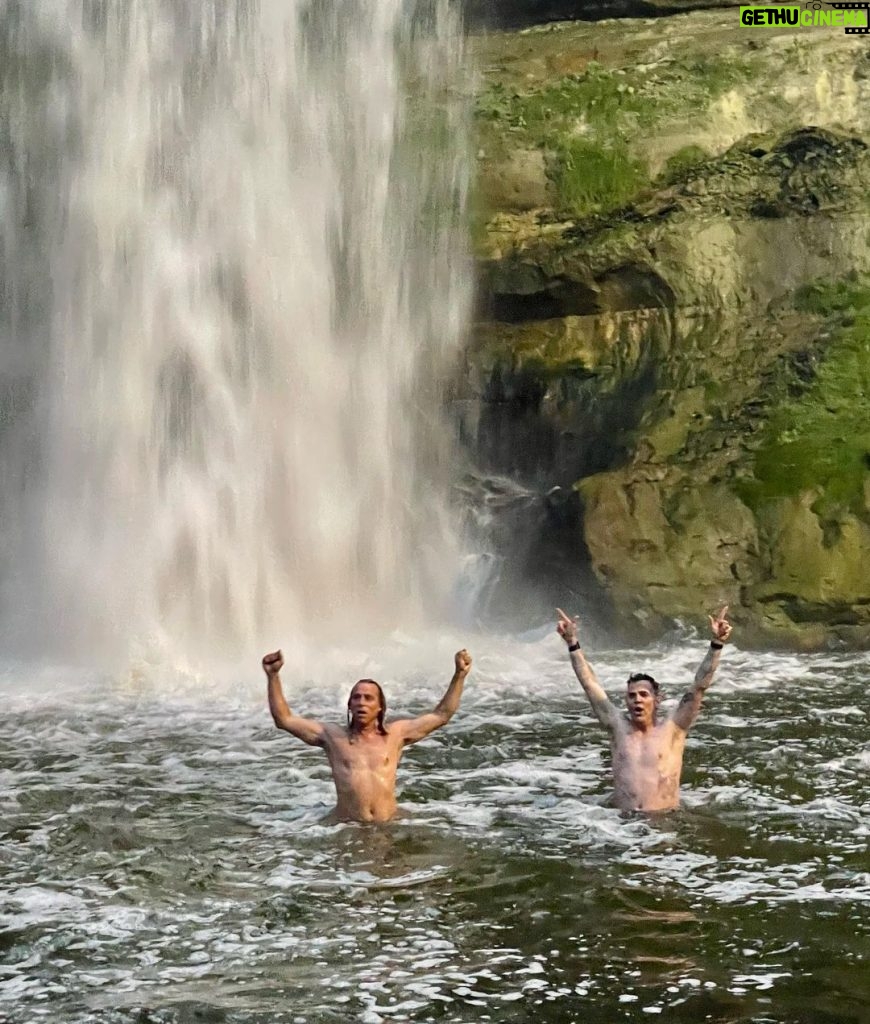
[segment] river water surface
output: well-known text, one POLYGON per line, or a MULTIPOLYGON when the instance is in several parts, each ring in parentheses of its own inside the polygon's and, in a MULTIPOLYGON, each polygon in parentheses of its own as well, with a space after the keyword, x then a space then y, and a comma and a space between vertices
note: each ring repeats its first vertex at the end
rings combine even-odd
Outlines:
MULTIPOLYGON (((236 682, 111 682, 57 670, 7 669, 0 740, 2 901, 0 1019, 10 1022, 181 1022, 579 1021, 865 1022, 870 1019, 867 684, 866 655, 773 656, 729 650, 687 747, 682 811, 654 818, 626 815, 606 806, 609 754, 556 637, 526 641, 494 637, 430 637, 420 645, 401 638, 369 657, 324 659, 323 671, 284 681, 299 712, 339 720, 349 684, 360 674, 383 679, 394 713, 417 713, 431 708, 450 679, 453 649, 465 641, 476 658, 462 707, 449 727, 407 751, 399 772, 406 818, 388 826, 320 825, 333 791, 323 754, 271 728, 258 667, 236 682)), ((612 694, 631 669, 652 669, 675 698, 690 680, 705 643, 697 639, 642 652, 604 649, 591 658, 612 694)))

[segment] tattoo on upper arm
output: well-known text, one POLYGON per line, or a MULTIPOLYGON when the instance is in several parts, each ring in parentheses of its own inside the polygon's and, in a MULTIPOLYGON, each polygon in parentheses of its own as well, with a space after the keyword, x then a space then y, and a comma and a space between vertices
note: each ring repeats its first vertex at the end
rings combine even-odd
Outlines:
POLYGON ((690 691, 684 694, 680 701, 680 706, 692 703, 694 696, 694 694, 690 691))

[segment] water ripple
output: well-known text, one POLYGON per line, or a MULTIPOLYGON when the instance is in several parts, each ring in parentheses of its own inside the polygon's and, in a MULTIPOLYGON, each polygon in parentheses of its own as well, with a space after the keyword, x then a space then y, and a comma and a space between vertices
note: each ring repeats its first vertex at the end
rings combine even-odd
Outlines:
MULTIPOLYGON (((236 690, 202 704, 151 688, 147 699, 105 683, 60 689, 51 703, 15 696, 0 727, 3 886, 0 907, 0 1019, 22 1024, 36 1020, 138 1024, 388 1021, 640 1021, 659 1014, 670 1020, 860 1021, 868 1017, 868 792, 862 658, 732 655, 686 750, 684 810, 655 818, 623 814, 607 805, 609 753, 557 646, 503 642, 478 660, 462 710, 450 727, 406 753, 400 773, 406 817, 391 826, 323 825, 333 793, 323 755, 272 731, 259 693, 236 690)), ((683 650, 602 653, 599 674, 617 694, 628 665, 651 664, 664 679, 691 679, 691 660, 683 650)), ((390 689, 391 704, 413 712, 430 704, 445 682, 416 668, 390 689)), ((341 700, 308 690, 305 712, 337 717, 341 700)))

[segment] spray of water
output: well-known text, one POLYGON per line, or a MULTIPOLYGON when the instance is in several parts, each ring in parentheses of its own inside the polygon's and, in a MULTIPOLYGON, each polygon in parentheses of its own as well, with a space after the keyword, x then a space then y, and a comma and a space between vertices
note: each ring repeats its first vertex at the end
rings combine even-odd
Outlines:
POLYGON ((131 643, 154 642, 173 656, 237 653, 277 640, 408 624, 448 593, 455 559, 445 498, 449 446, 440 414, 442 384, 466 322, 469 286, 461 232, 466 186, 461 40, 447 3, 250 0, 32 0, 26 5, 9 0, 0 10, 7 159, 0 167, 3 421, 4 621, 9 630, 60 650, 128 656, 131 643))

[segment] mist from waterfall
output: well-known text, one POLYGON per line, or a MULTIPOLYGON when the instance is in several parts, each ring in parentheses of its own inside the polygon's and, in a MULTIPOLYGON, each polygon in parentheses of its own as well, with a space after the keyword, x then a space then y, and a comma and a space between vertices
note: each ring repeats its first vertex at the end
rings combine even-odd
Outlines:
POLYGON ((8 0, 0 6, 0 144, 0 426, 3 628, 7 641, 64 655, 121 659, 151 647, 175 658, 248 653, 268 642, 405 626, 444 608, 457 561, 447 497, 450 432, 441 419, 442 389, 466 323, 470 284, 462 231, 467 173, 462 40, 447 4, 379 0, 370 4, 259 0, 8 0))

